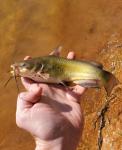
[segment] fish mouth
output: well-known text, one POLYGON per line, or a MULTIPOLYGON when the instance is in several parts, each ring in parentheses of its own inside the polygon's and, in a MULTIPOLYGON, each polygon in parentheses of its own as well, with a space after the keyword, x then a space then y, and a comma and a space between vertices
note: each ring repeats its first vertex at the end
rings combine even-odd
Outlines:
POLYGON ((20 76, 21 73, 24 73, 28 70, 25 68, 20 67, 16 64, 12 64, 10 67, 13 69, 9 72, 13 75, 11 76, 20 76))

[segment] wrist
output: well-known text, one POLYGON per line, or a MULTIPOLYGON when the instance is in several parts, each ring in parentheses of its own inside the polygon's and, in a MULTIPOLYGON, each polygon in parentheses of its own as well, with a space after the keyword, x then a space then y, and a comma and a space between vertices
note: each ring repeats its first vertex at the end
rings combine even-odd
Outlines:
POLYGON ((35 140, 36 144, 36 146, 35 150, 62 150, 62 146, 63 142, 62 144, 62 138, 55 139, 50 141, 44 141, 36 138, 35 140))

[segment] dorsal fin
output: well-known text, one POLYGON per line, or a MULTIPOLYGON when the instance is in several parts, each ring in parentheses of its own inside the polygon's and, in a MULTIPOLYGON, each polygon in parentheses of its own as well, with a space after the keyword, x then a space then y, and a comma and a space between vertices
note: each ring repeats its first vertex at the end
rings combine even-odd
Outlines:
POLYGON ((49 55, 58 56, 60 55, 62 48, 62 46, 59 46, 53 50, 49 55))

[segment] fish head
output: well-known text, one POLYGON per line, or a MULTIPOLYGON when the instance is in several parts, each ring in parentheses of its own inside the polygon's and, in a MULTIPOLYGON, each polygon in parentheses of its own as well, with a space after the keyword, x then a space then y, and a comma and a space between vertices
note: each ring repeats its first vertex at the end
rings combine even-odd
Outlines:
POLYGON ((22 62, 18 62, 11 65, 12 70, 11 73, 14 77, 14 75, 17 76, 23 76, 29 73, 34 67, 34 63, 27 61, 20 61, 22 62))

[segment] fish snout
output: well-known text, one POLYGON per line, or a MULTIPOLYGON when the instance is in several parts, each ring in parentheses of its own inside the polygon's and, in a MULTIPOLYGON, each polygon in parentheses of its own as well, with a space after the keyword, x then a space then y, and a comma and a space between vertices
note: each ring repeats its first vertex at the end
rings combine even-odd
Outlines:
POLYGON ((10 67, 13 69, 9 72, 14 76, 19 76, 20 71, 18 65, 17 64, 12 64, 10 67))

